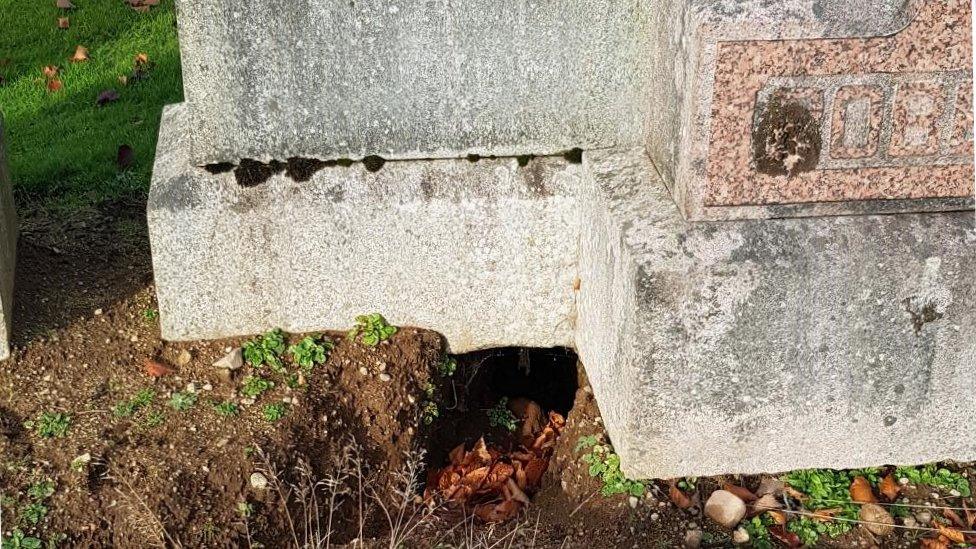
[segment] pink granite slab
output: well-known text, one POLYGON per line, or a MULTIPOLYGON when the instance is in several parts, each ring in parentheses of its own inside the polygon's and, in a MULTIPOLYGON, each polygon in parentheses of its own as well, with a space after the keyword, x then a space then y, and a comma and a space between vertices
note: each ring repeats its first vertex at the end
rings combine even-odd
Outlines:
POLYGON ((874 38, 720 42, 717 47, 704 197, 704 206, 778 205, 820 202, 971 197, 973 192, 972 134, 972 87, 969 64, 972 60, 971 17, 968 0, 925 1, 913 23, 894 36, 874 38), (822 133, 816 165, 807 171, 777 175, 757 172, 753 142, 766 109, 788 97, 810 98, 813 89, 822 94, 823 105, 806 102, 822 133))

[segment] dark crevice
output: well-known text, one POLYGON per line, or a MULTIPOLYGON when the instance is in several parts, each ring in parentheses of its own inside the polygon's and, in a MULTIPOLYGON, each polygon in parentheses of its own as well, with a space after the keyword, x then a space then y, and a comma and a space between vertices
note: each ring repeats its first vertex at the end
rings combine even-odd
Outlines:
MULTIPOLYGON (((267 182, 272 176, 283 172, 291 179, 297 182, 308 182, 319 170, 329 167, 351 167, 357 161, 347 158, 329 160, 301 157, 291 157, 285 162, 273 160, 267 163, 252 159, 243 159, 236 165, 229 162, 213 163, 202 166, 208 173, 216 175, 233 171, 237 183, 244 187, 253 187, 267 182)), ((368 155, 361 160, 366 170, 372 173, 380 171, 388 161, 379 155, 368 155)), ((574 148, 561 155, 568 163, 581 164, 583 149, 574 148)), ((518 166, 523 168, 528 166, 538 155, 527 154, 515 156, 518 166)), ((502 156, 485 156, 471 153, 465 158, 472 163, 485 159, 496 159, 513 158, 502 156)), ((431 159, 408 159, 414 161, 432 160, 431 159)))

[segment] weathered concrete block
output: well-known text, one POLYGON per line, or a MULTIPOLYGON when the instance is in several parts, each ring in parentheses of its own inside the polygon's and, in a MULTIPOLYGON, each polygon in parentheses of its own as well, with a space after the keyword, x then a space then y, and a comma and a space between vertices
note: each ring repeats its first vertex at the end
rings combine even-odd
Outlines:
POLYGON ((652 105, 646 146, 686 219, 698 220, 972 209, 973 198, 972 51, 970 2, 964 0, 739 2, 728 0, 705 0, 688 2, 663 2, 651 26, 658 29, 650 59, 652 105))
POLYGON ((11 177, 6 162, 6 154, 3 117, 0 115, 0 360, 6 359, 10 353, 9 347, 13 308, 14 271, 16 254, 17 232, 17 218, 13 198, 11 177))
POLYGON ((560 157, 536 159, 523 168, 514 160, 389 162, 375 174, 361 166, 321 168, 309 181, 297 183, 282 173, 255 187, 240 187, 232 173, 214 175, 190 164, 187 111, 179 104, 164 111, 148 209, 148 221, 163 337, 180 340, 250 334, 278 327, 291 331, 346 329, 357 314, 379 311, 395 324, 421 326, 442 332, 456 353, 496 345, 556 346, 572 344, 573 295, 579 230, 578 196, 581 167, 560 157))
POLYGON ((190 116, 186 127, 193 135, 190 158, 194 165, 252 159, 303 157, 330 159, 379 155, 389 159, 463 157, 468 154, 492 155, 553 154, 576 148, 586 149, 639 143, 646 107, 646 16, 640 0, 576 0, 572 2, 486 1, 432 2, 424 0, 338 2, 331 0, 253 0, 246 5, 210 0, 179 0, 179 27, 185 94, 190 116))
POLYGON ((976 279, 976 239, 972 212, 834 217, 690 224, 681 218, 664 186, 641 153, 596 153, 583 156, 588 188, 583 190, 577 345, 625 472, 635 478, 765 472, 812 467, 848 468, 889 463, 910 464, 949 459, 976 460, 976 398, 976 279))

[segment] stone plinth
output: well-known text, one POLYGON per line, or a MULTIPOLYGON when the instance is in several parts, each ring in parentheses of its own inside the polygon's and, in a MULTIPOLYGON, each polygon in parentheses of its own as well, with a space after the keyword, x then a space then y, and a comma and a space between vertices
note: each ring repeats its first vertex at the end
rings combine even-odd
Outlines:
POLYGON ((779 217, 972 209, 973 190, 972 81, 971 7, 967 0, 936 0, 908 2, 836 2, 820 10, 804 2, 754 3, 753 7, 729 10, 728 2, 702 2, 684 16, 684 40, 665 42, 652 63, 657 98, 666 114, 651 119, 648 148, 685 217, 692 220, 779 217), (859 22, 860 9, 872 14, 859 22))
POLYGON ((578 197, 581 167, 560 157, 535 159, 523 167, 513 160, 389 162, 373 174, 359 164, 323 168, 301 183, 281 173, 254 187, 239 187, 232 172, 215 175, 190 164, 186 109, 180 104, 164 111, 148 209, 148 221, 163 337, 172 341, 258 333, 277 327, 294 332, 347 328, 357 314, 380 311, 394 324, 423 326, 443 333, 455 353, 503 344, 544 347, 572 344, 572 315, 578 239, 578 197))
POLYGON ((0 360, 6 359, 10 353, 9 347, 13 307, 14 268, 16 255, 17 231, 17 218, 13 198, 11 177, 6 162, 6 152, 3 120, 0 116, 0 360))
POLYGON ((816 467, 838 468, 976 459, 976 398, 976 280, 976 237, 972 212, 691 223, 682 220, 664 186, 641 153, 603 153, 583 157, 590 187, 584 190, 578 307, 577 345, 625 472, 634 478, 767 472, 816 467))
POLYGON ((189 156, 193 164, 307 157, 323 159, 352 158, 377 155, 390 159, 462 158, 469 154, 505 156, 556 154, 575 148, 587 149, 639 143, 646 98, 646 17, 639 0, 581 0, 557 2, 463 0, 455 2, 360 0, 353 2, 326 0, 255 0, 244 4, 214 0, 178 0, 179 26, 185 94, 189 116, 186 128, 194 135, 189 156))

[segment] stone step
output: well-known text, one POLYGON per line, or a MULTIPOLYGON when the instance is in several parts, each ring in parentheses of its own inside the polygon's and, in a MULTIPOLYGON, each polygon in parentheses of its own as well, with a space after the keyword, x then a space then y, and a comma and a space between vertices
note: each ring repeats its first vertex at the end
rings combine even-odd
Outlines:
POLYGON ((163 114, 147 214, 163 338, 176 341, 253 334, 279 327, 294 332, 348 328, 358 314, 381 311, 393 324, 423 326, 443 333, 455 353, 500 345, 563 346, 572 344, 572 315, 578 239, 578 196, 582 167, 560 157, 536 158, 523 167, 515 159, 453 160, 388 162, 374 174, 360 164, 322 168, 307 181, 295 181, 282 172, 251 188, 238 185, 232 172, 213 174, 192 165, 188 151, 190 130, 183 104, 167 108, 163 114))
POLYGON ((976 398, 976 237, 972 212, 689 223, 681 218, 663 183, 641 151, 585 154, 580 269, 576 343, 624 471, 634 479, 768 472, 817 467, 838 468, 976 459, 976 398))

